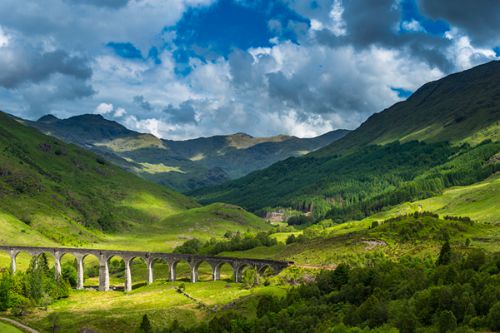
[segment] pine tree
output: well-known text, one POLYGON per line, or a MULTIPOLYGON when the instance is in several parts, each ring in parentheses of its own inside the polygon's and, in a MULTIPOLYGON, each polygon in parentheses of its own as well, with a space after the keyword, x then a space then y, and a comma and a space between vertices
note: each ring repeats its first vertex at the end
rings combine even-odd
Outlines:
POLYGON ((440 252, 439 257, 437 261, 437 265, 446 265, 450 263, 451 259, 451 247, 448 240, 443 245, 440 252))
POLYGON ((151 324, 147 314, 144 314, 140 327, 141 331, 145 333, 151 333, 153 332, 151 324))

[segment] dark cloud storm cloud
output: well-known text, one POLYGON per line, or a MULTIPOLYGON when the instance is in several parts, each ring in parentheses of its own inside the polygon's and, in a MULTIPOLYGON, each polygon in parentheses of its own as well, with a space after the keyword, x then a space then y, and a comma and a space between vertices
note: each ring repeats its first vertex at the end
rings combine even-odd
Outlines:
POLYGON ((500 2, 497 0, 442 0, 438 1, 434 0, 418 0, 424 14, 436 19, 443 19, 455 26, 465 31, 469 36, 473 43, 481 46, 490 45, 500 45, 500 2))

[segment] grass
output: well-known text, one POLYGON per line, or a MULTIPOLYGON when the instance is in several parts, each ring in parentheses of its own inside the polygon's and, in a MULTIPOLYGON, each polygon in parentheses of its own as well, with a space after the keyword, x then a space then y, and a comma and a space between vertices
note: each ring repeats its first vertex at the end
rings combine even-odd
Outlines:
POLYGON ((70 246, 81 246, 86 243, 95 242, 101 238, 102 231, 123 232, 131 229, 138 225, 146 226, 151 223, 198 206, 194 201, 167 188, 153 184, 108 163, 100 157, 75 146, 42 134, 33 128, 26 126, 0 112, 0 193, 2 199, 0 203, 1 220, 6 221, 5 214, 16 218, 47 238, 57 243, 70 246))
MULTIPOLYGON (((388 219, 420 211, 431 211, 437 213, 442 217, 447 215, 454 216, 468 216, 478 223, 462 231, 452 239, 457 246, 462 246, 467 238, 471 239, 472 245, 493 252, 500 251, 500 217, 497 203, 500 202, 500 175, 494 175, 484 181, 467 186, 458 186, 447 189, 441 195, 418 201, 403 203, 359 221, 350 221, 322 229, 317 226, 309 227, 319 229, 315 238, 302 243, 296 243, 286 246, 282 244, 272 247, 260 247, 245 251, 223 253, 222 255, 244 257, 267 258, 292 260, 299 264, 328 265, 337 264, 344 261, 357 263, 364 262, 374 256, 381 255, 393 258, 398 258, 404 255, 433 256, 438 252, 442 242, 437 240, 421 238, 410 242, 403 242, 395 238, 391 234, 369 231, 372 222, 376 221, 381 222, 388 219)), ((276 233, 272 235, 282 243, 292 234, 298 235, 309 232, 305 229, 301 231, 276 233)))
MULTIPOLYGON (((25 322, 43 332, 48 331, 50 327, 49 316, 55 312, 59 318, 60 332, 77 332, 80 328, 85 327, 101 332, 135 332, 139 326, 143 315, 148 314, 153 326, 158 327, 163 326, 177 320, 183 325, 190 326, 199 321, 214 315, 214 310, 208 310, 194 301, 179 293, 174 289, 183 282, 170 282, 160 281, 148 286, 144 286, 126 294, 114 291, 103 293, 92 291, 74 291, 68 299, 57 301, 46 310, 38 309, 25 318, 25 322)), ((256 288, 249 290, 242 288, 240 284, 218 281, 214 282, 201 282, 193 284, 186 283, 185 292, 207 306, 212 309, 219 308, 239 298, 254 295, 263 294, 284 295, 285 289, 273 286, 256 288)))
MULTIPOLYGON (((427 227, 419 236, 409 240, 400 239, 399 235, 384 229, 383 225, 374 229, 369 229, 370 224, 366 222, 348 223, 325 229, 314 238, 301 243, 294 243, 286 246, 282 244, 272 247, 260 247, 246 251, 222 253, 224 255, 231 256, 282 259, 290 260, 298 264, 329 266, 344 262, 356 264, 364 264, 378 256, 388 257, 395 260, 406 255, 425 257, 436 257, 443 242, 438 236, 447 232, 451 234, 452 245, 460 248, 464 246, 466 239, 471 239, 471 246, 493 252, 500 252, 500 229, 497 224, 491 224, 475 223, 471 226, 460 226, 460 222, 432 219, 423 222, 427 227)), ((409 227, 413 225, 415 220, 409 219, 400 223, 409 227)))
POLYGON ((21 333, 24 331, 22 331, 17 328, 6 323, 0 321, 0 332, 5 333, 21 333))
POLYGON ((145 172, 151 174, 161 173, 174 172, 184 173, 186 172, 182 171, 180 167, 176 166, 168 166, 162 163, 154 164, 143 162, 144 163, 139 163, 142 167, 136 171, 141 172, 145 172))

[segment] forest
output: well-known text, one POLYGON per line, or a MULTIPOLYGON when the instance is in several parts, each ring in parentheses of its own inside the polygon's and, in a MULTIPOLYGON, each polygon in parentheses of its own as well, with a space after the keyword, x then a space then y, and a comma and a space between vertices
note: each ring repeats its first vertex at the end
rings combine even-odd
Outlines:
POLYGON ((214 332, 325 332, 335 333, 392 332, 410 333, 419 332, 460 333, 490 330, 500 331, 500 254, 486 254, 480 249, 452 248, 449 242, 445 240, 436 261, 406 256, 395 262, 381 258, 366 266, 354 267, 341 263, 334 271, 322 271, 313 283, 306 283, 290 289, 286 296, 281 298, 267 295, 259 297, 255 317, 251 318, 240 315, 236 308, 195 327, 184 328, 174 321, 170 326, 158 331, 163 333, 214 332))
POLYGON ((489 161, 500 149, 500 144, 487 140, 475 146, 464 144, 460 146, 453 146, 446 142, 428 143, 413 141, 402 143, 397 141, 383 146, 374 145, 362 147, 348 153, 326 157, 307 156, 302 158, 288 159, 260 172, 255 172, 245 177, 217 187, 193 193, 201 202, 224 201, 234 203, 255 211, 265 211, 278 206, 286 207, 290 206, 301 211, 311 211, 315 220, 331 217, 336 223, 356 219, 361 219, 385 208, 402 202, 422 199, 439 194, 447 187, 470 184, 484 179, 498 170, 498 164, 489 161))

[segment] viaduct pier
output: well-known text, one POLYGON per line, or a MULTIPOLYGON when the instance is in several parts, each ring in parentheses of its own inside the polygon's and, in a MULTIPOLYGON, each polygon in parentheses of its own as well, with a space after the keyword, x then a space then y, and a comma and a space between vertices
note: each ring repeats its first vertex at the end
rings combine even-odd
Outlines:
POLYGON ((109 263, 112 258, 117 257, 121 258, 125 264, 125 282, 124 291, 132 291, 131 261, 136 258, 140 258, 146 263, 147 269, 147 284, 153 283, 154 279, 154 272, 153 270, 155 261, 162 261, 168 263, 169 281, 175 281, 176 277, 176 267, 179 262, 185 262, 189 264, 190 270, 190 279, 192 283, 197 282, 198 278, 198 268, 203 263, 208 263, 212 269, 212 280, 220 280, 220 272, 222 265, 229 264, 232 268, 236 282, 240 282, 243 270, 247 267, 251 267, 256 269, 261 275, 268 267, 276 274, 294 262, 258 259, 226 257, 169 253, 130 251, 87 249, 77 248, 36 247, 17 246, 0 246, 0 250, 9 253, 11 260, 11 271, 16 272, 16 259, 19 253, 24 252, 29 254, 34 257, 38 257, 43 253, 49 254, 53 256, 55 263, 55 273, 56 277, 61 276, 61 260, 66 255, 71 255, 76 258, 77 266, 77 289, 84 289, 84 259, 88 256, 93 256, 97 258, 99 262, 99 291, 110 291, 109 274, 109 263))

